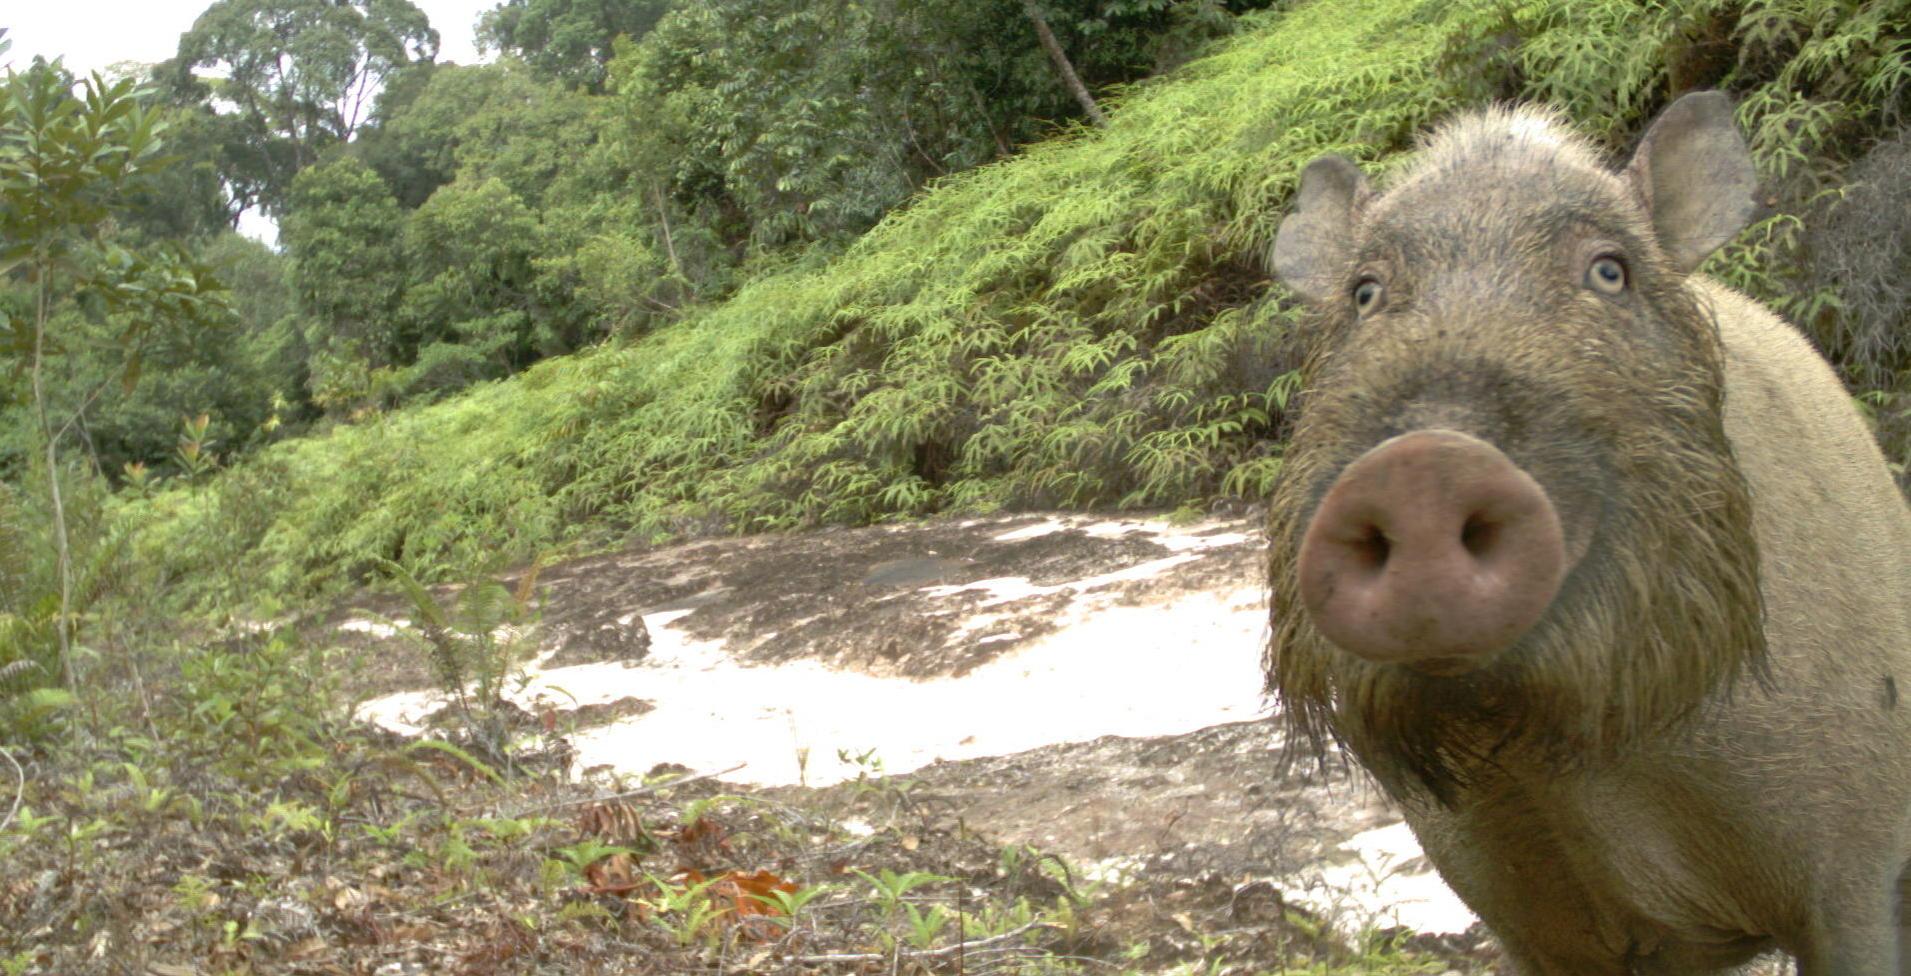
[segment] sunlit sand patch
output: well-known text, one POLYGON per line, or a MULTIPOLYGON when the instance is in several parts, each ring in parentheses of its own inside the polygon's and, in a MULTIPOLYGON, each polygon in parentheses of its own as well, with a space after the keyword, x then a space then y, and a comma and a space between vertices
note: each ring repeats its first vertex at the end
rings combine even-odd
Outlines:
POLYGON ((402 630, 410 625, 410 620, 401 618, 386 622, 360 618, 354 618, 335 625, 337 630, 367 634, 380 639, 388 639, 398 635, 402 630))
POLYGON ((721 642, 692 640, 668 623, 672 613, 645 617, 653 637, 652 653, 638 668, 593 664, 536 673, 525 696, 586 705, 632 695, 656 702, 656 710, 612 726, 580 732, 574 739, 581 767, 602 764, 637 773, 667 760, 703 770, 745 765, 726 778, 763 785, 838 782, 875 769, 900 774, 935 761, 1009 754, 1061 742, 1084 741, 1106 735, 1143 736, 1172 734, 1263 715, 1259 674, 1260 616, 1239 608, 1259 601, 1258 591, 1197 593, 1154 607, 1110 607, 1072 620, 1014 653, 958 677, 919 681, 874 677, 805 661, 753 668, 728 659, 721 642))
MULTIPOLYGON (((1258 660, 1265 630, 1264 601, 1258 585, 1190 593, 1140 605, 1114 605, 1118 597, 1199 557, 1198 550, 1243 543, 1245 535, 1139 521, 1056 518, 997 536, 998 542, 1071 529, 1107 538, 1143 533, 1176 554, 1117 570, 1044 587, 1019 577, 916 588, 932 598, 982 591, 982 605, 965 607, 964 638, 978 645, 1019 639, 1018 616, 1006 605, 1032 597, 1064 595, 1070 598, 1051 631, 961 676, 922 681, 873 676, 806 661, 752 667, 735 660, 734 649, 761 644, 767 635, 734 635, 733 641, 696 639, 675 625, 690 608, 644 615, 652 640, 648 656, 635 667, 613 662, 547 669, 534 662, 515 700, 531 708, 546 703, 564 709, 636 697, 655 703, 655 710, 573 735, 579 769, 600 766, 640 773, 666 761, 706 770, 743 766, 725 778, 748 783, 825 785, 876 770, 897 774, 937 761, 1000 755, 1107 735, 1140 736, 1175 734, 1265 714, 1258 660)), ((386 697, 365 705, 363 716, 412 735, 441 697, 415 691, 386 697)))
POLYGON ((1435 873, 1406 823, 1395 823, 1358 834, 1340 846, 1350 857, 1315 865, 1280 884, 1289 900, 1314 911, 1351 936, 1365 929, 1398 927, 1429 934, 1462 933, 1478 919, 1435 873))

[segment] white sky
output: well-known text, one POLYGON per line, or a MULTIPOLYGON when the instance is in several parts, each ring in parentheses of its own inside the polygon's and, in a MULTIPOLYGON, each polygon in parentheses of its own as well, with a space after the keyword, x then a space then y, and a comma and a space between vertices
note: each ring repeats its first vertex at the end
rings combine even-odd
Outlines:
MULTIPOLYGON (((68 68, 78 72, 102 70, 124 61, 153 63, 173 56, 179 38, 214 0, 0 0, 0 27, 6 28, 13 47, 0 61, 21 68, 37 54, 51 59, 63 55, 68 68)), ((470 64, 477 60, 474 37, 476 21, 482 12, 498 4, 498 0, 412 0, 425 12, 442 37, 439 60, 470 64)))

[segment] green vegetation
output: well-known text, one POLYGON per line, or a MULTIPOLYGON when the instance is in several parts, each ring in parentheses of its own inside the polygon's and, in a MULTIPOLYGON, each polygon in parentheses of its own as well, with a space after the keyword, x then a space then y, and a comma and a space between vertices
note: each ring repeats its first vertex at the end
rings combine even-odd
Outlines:
MULTIPOLYGON (((1019 506, 1188 506, 1221 496, 1258 497, 1278 467, 1280 412, 1296 383, 1285 335, 1291 319, 1267 286, 1261 258, 1301 164, 1324 150, 1383 160, 1440 115, 1494 96, 1552 99, 1617 147, 1679 86, 1716 85, 1736 92, 1779 207, 1715 264, 1720 273, 1814 324, 1837 308, 1822 290, 1800 291, 1799 217, 1840 180, 1844 165, 1905 110, 1904 3, 1446 4, 1312 3, 1257 18, 1251 30, 1166 80, 1125 91, 1106 130, 1071 132, 997 164, 943 178, 838 255, 756 263, 730 299, 693 308, 655 332, 535 365, 520 377, 269 449, 223 478, 154 499, 138 548, 173 592, 204 598, 247 589, 297 595, 331 592, 361 580, 377 559, 391 559, 426 581, 484 561, 513 561, 630 531, 644 538, 699 531, 751 531, 1019 506)), ((1906 361, 1882 364, 1895 385, 1882 394, 1901 411, 1906 361)))
MULTIPOLYGON (((87 405, 117 378, 129 386, 137 380, 148 335, 219 321, 225 311, 223 290, 206 269, 175 248, 134 249, 90 236, 158 155, 158 118, 137 101, 131 82, 106 83, 94 76, 73 90, 72 78, 38 63, 26 72, 9 73, 0 92, 0 132, 7 134, 0 162, 0 265, 13 270, 20 283, 13 306, 0 320, 7 349, 15 361, 14 383, 28 430, 15 441, 29 444, 33 488, 44 488, 46 533, 52 541, 51 578, 31 579, 37 561, 8 551, 21 545, 22 526, 5 524, 10 576, 0 614, 0 680, 49 682, 56 672, 70 692, 77 690, 73 645, 75 615, 97 590, 98 572, 81 572, 97 556, 75 548, 69 509, 69 463, 60 454, 61 443, 82 426, 87 405), (66 389, 86 391, 63 403, 48 382, 64 352, 90 348, 97 354, 89 361, 112 360, 116 376, 86 376, 66 389), (91 312, 87 322, 60 313, 71 304, 91 312)), ((0 494, 0 519, 15 512, 14 499, 0 494)))

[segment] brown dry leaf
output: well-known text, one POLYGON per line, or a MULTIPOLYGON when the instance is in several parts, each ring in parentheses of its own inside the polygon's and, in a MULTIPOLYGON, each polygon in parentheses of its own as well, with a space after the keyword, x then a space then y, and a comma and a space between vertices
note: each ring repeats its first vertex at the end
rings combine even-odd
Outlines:
POLYGON ((164 963, 148 963, 146 969, 147 976, 200 976, 201 970, 188 965, 179 965, 164 963))
POLYGON ((535 951, 538 941, 536 935, 520 922, 514 920, 495 921, 488 927, 481 944, 462 954, 461 961, 468 971, 480 964, 497 964, 515 959, 535 951))
POLYGON ((585 891, 594 894, 625 894, 637 888, 642 883, 633 861, 628 855, 620 852, 597 861, 585 869, 586 878, 590 882, 585 891))
POLYGON ((770 896, 771 891, 796 892, 800 887, 793 882, 787 881, 767 870, 760 870, 752 874, 729 872, 719 876, 709 890, 712 901, 731 910, 722 917, 734 926, 740 937, 759 942, 774 942, 786 932, 784 925, 771 921, 786 914, 770 896))
POLYGON ((710 889, 714 896, 722 896, 731 902, 737 916, 783 914, 773 900, 767 901, 772 891, 781 891, 793 894, 801 888, 796 883, 785 880, 766 870, 759 870, 753 874, 745 875, 730 871, 710 889))
POLYGON ((295 961, 302 961, 316 958, 330 952, 330 948, 321 937, 314 936, 308 936, 293 945, 286 950, 286 958, 295 961))
POLYGON ((728 847, 727 830, 720 824, 707 816, 699 816, 696 820, 676 833, 674 839, 677 844, 684 847, 706 846, 724 850, 728 847))
POLYGON ((542 568, 543 553, 534 555, 531 565, 521 578, 513 594, 513 599, 520 613, 527 612, 536 596, 536 583, 542 568))
POLYGON ((432 942, 438 932, 431 924, 411 923, 394 926, 385 933, 385 942, 390 943, 432 942))
POLYGON ((575 823, 577 830, 586 836, 597 836, 616 844, 632 844, 644 839, 647 835, 643 827, 640 813, 636 807, 625 801, 606 801, 587 805, 579 811, 575 823))

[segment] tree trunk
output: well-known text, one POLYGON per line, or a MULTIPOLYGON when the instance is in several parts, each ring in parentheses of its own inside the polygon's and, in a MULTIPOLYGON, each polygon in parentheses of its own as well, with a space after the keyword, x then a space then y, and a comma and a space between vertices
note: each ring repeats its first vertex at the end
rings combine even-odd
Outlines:
POLYGON ((1107 123, 1106 119, 1064 52, 1034 0, 1022 0, 1023 10, 1034 25, 1041 43, 1062 76, 1065 84, 1095 125, 1105 127, 1107 123))
POLYGON ((49 316, 49 298, 46 278, 50 270, 46 261, 42 260, 35 269, 36 285, 35 336, 31 380, 35 409, 45 442, 45 458, 55 537, 60 591, 59 614, 55 624, 64 683, 70 692, 79 693, 71 648, 72 579, 70 547, 58 469, 57 448, 58 434, 51 424, 43 382, 45 334, 49 316))
POLYGON ((671 271, 681 278, 685 278, 682 267, 675 249, 664 196, 661 185, 653 182, 653 196, 658 212, 664 241, 671 271))

